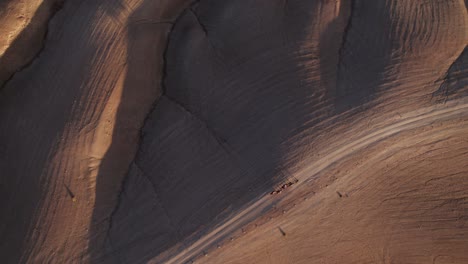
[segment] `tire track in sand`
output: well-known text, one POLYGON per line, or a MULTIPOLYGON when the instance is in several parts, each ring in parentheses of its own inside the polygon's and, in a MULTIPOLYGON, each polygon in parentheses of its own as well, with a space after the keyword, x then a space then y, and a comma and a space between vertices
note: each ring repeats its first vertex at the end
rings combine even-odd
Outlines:
MULTIPOLYGON (((292 186, 290 190, 294 190, 303 184, 315 179, 317 174, 327 169, 331 165, 374 143, 404 131, 417 128, 422 127, 434 121, 446 120, 462 116, 468 116, 468 103, 466 100, 452 101, 449 105, 438 105, 424 108, 413 112, 407 113, 407 117, 383 128, 364 136, 351 141, 334 150, 330 150, 317 161, 312 163, 311 165, 295 175, 299 182, 292 186)), ((232 233, 258 218, 264 212, 268 213, 273 205, 287 198, 291 199, 296 194, 292 191, 287 193, 280 198, 268 195, 269 190, 266 190, 257 201, 247 206, 233 217, 220 225, 179 253, 166 261, 166 263, 189 263, 198 257, 206 255, 207 249, 213 248, 227 238, 232 233)))

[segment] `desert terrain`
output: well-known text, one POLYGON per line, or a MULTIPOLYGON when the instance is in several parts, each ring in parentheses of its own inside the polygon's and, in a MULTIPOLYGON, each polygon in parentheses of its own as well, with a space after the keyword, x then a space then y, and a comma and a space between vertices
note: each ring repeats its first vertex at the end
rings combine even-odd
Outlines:
POLYGON ((468 263, 468 23, 467 0, 223 0, 79 0, 0 0, 0 237, 0 263, 284 263, 468 263))

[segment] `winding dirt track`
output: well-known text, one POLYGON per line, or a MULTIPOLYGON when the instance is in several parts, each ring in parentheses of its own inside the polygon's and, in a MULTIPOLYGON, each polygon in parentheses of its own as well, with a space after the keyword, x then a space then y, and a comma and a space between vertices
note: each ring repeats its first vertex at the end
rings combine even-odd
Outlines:
MULTIPOLYGON (((409 130, 416 130, 419 128, 427 126, 432 123, 455 120, 461 128, 466 128, 468 117, 468 102, 454 102, 455 104, 451 106, 444 106, 439 109, 433 107, 419 110, 415 113, 409 113, 397 123, 387 126, 355 141, 348 142, 339 148, 331 150, 330 153, 321 158, 296 176, 298 183, 280 198, 272 197, 268 194, 261 198, 251 205, 241 211, 207 235, 176 256, 170 259, 167 263, 183 263, 201 257, 200 252, 208 252, 212 250, 229 236, 256 219, 263 212, 268 211, 282 200, 297 201, 300 203, 303 198, 303 193, 296 194, 294 190, 302 185, 317 179, 319 173, 326 173, 327 168, 333 164, 341 161, 347 157, 359 152, 363 149, 391 137, 409 130), (464 119, 464 123, 459 121, 464 119)), ((228 263, 242 263, 246 260, 238 259, 228 263)), ((355 262, 356 260, 349 259, 349 261, 355 262)), ((304 259, 303 263, 308 263, 304 259)))
POLYGON ((0 49, 0 237, 0 261, 7 263, 400 263, 467 263, 468 257, 468 14, 465 1, 347 0, 268 0, 250 1, 228 0, 145 0, 67 1, 11 0, 0 2, 0 49))

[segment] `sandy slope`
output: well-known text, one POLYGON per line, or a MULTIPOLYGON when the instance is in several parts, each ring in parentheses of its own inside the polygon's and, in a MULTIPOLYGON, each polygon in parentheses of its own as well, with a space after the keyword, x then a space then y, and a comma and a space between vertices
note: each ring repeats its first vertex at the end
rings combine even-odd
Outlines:
POLYGON ((62 8, 63 0, 4 0, 0 2, 0 36, 0 87, 13 76, 16 72, 20 71, 33 61, 43 48, 45 39, 47 32, 49 18, 62 8))
MULTIPOLYGON (((465 1, 347 0, 294 0, 226 1, 202 0, 196 3, 183 0, 171 1, 127 0, 87 1, 68 0, 48 23, 42 23, 35 36, 44 35, 44 25, 49 25, 44 47, 31 64, 18 58, 17 73, 0 89, 0 236, 0 258, 7 263, 246 263, 464 263, 468 261, 468 203, 468 93, 467 70, 468 16, 465 1), (278 194, 269 194, 289 183, 295 183, 278 194)), ((2 30, 23 32, 12 22, 4 23, 2 30)), ((4 44, 22 51, 27 44, 4 44)), ((9 73, 1 67, 0 74, 9 73)))
POLYGON ((88 246, 91 239, 96 242, 103 237, 108 226, 106 219, 114 208, 118 190, 137 146, 139 130, 152 103, 161 92, 159 87, 165 38, 171 26, 171 21, 183 7, 183 1, 170 1, 171 4, 149 1, 105 1, 101 3, 92 1, 68 1, 50 22, 45 48, 31 66, 18 73, 2 89, 0 98, 0 130, 1 154, 0 169, 2 173, 1 226, 2 239, 0 255, 7 263, 24 262, 44 263, 48 262, 63 263, 89 260, 88 246), (96 178, 99 173, 99 180, 106 181, 97 192, 96 178), (106 153, 115 160, 109 161, 103 160, 106 153), (96 206, 96 199, 103 199, 101 206, 96 206), (75 198, 74 203, 67 187, 75 198))

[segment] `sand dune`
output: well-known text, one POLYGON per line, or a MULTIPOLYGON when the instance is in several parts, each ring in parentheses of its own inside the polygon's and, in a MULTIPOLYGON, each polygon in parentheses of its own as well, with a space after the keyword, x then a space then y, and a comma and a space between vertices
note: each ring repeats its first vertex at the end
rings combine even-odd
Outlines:
POLYGON ((11 0, 5 0, 0 2, 0 20, 1 26, 0 31, 1 35, 0 40, 0 87, 12 78, 15 73, 20 71, 25 68, 38 56, 43 49, 45 40, 47 33, 49 19, 62 8, 63 0, 23 0, 19 1, 11 0))
POLYGON ((465 1, 347 0, 300 0, 220 1, 156 0, 58 1, 12 0, 0 2, 1 25, 0 50, 0 221, 0 258, 6 263, 464 263, 468 262, 468 78, 467 71, 468 15, 465 1))

